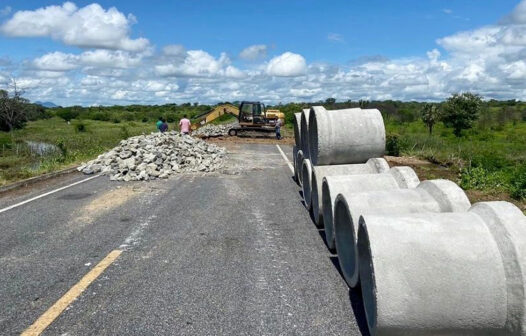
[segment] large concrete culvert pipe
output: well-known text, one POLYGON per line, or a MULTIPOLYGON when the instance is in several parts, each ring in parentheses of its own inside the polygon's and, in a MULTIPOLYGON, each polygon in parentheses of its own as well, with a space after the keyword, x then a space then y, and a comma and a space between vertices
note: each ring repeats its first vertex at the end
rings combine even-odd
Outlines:
POLYGON ((294 113, 293 125, 294 129, 295 144, 298 149, 301 149, 301 113, 294 113))
POLYGON ((301 149, 299 149, 295 157, 295 165, 297 173, 297 181, 300 187, 303 183, 302 174, 302 168, 304 159, 303 152, 301 149))
POLYGON ((303 109, 303 112, 301 113, 300 128, 300 137, 301 149, 305 158, 309 158, 309 141, 308 130, 310 113, 311 109, 303 109))
POLYGON ((312 201, 312 207, 314 219, 317 226, 319 227, 323 225, 322 194, 322 186, 323 178, 327 176, 366 174, 375 174, 384 173, 389 171, 389 166, 386 160, 382 158, 371 158, 366 163, 362 164, 335 165, 323 166, 313 166, 312 169, 311 186, 304 185, 304 193, 310 193, 312 201), (306 191, 305 189, 310 189, 306 191))
POLYGON ((303 197, 306 208, 310 211, 312 207, 310 188, 311 183, 312 183, 311 179, 312 175, 312 167, 311 163, 309 159, 305 158, 303 161, 302 168, 302 183, 303 197))
POLYGON ((452 181, 446 180, 431 180, 422 182, 414 189, 398 189, 358 193, 338 194, 335 201, 333 222, 334 226, 335 244, 342 272, 347 283, 353 288, 357 285, 359 277, 357 247, 357 240, 358 220, 362 214, 372 214, 376 215, 383 214, 390 215, 399 214, 428 212, 432 213, 453 212, 466 212, 470 206, 470 202, 462 189, 452 181))
POLYGON ((298 147, 296 146, 297 145, 293 146, 293 161, 294 175, 294 179, 298 184, 298 174, 297 163, 297 159, 296 159, 298 151, 298 147))
MULTIPOLYGON (((420 182, 418 177, 412 168, 408 167, 392 167, 387 173, 360 175, 352 175, 324 176, 322 184, 322 199, 320 208, 323 213, 323 222, 327 244, 331 251, 335 250, 334 227, 333 218, 335 201, 338 194, 348 195, 348 194, 382 190, 404 189, 417 187, 420 182)), ((314 201, 312 206, 315 208, 314 201)))
POLYGON ((518 208, 508 202, 482 202, 474 205, 467 213, 426 213, 407 215, 363 215, 359 221, 358 246, 362 292, 368 326, 372 336, 433 335, 526 335, 525 318, 526 242, 526 218, 518 208))
MULTIPOLYGON (((311 107, 308 123, 308 141, 309 157, 314 166, 324 165, 349 164, 366 162, 369 158, 382 157, 385 150, 385 128, 381 113, 376 109, 361 109, 357 108, 327 111, 321 106, 311 107)), ((301 140, 306 142, 305 138, 301 140)))

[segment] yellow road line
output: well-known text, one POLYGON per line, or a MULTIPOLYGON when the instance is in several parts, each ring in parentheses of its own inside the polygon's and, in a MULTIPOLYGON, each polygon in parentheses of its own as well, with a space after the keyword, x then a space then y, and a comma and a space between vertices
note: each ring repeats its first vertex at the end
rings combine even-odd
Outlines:
POLYGON ((21 334, 22 336, 39 335, 73 302, 98 276, 119 257, 123 250, 113 250, 93 268, 76 284, 42 315, 28 328, 21 334))

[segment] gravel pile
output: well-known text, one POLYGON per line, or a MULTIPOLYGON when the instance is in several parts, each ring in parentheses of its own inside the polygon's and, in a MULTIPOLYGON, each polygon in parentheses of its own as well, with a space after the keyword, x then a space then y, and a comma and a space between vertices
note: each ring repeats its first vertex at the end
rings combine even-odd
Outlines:
POLYGON ((236 124, 226 124, 218 125, 208 124, 199 128, 192 133, 193 136, 202 137, 204 138, 209 137, 227 136, 229 130, 236 124))
POLYGON ((225 153, 225 149, 188 135, 182 135, 173 131, 171 132, 137 136, 121 141, 119 145, 108 152, 87 163, 80 166, 78 170, 86 174, 101 173, 105 175, 110 175, 110 180, 127 181, 147 180, 159 178, 165 178, 178 173, 201 172, 214 172, 223 166, 225 153))

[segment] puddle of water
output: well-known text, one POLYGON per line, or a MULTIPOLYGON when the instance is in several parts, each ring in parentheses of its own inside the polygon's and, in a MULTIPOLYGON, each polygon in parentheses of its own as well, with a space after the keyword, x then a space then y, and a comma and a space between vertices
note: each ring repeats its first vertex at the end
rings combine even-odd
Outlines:
POLYGON ((48 143, 43 142, 29 141, 26 140, 25 143, 28 147, 31 153, 39 156, 43 156, 51 154, 59 153, 60 151, 58 147, 56 145, 48 143))

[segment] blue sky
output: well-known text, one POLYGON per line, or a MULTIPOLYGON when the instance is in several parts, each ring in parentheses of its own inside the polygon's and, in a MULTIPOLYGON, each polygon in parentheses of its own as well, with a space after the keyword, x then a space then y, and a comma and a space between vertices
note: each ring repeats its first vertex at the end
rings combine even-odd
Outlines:
POLYGON ((186 100, 206 102, 255 98, 268 102, 312 100, 333 96, 341 100, 358 99, 440 100, 455 91, 474 90, 489 98, 526 98, 522 75, 526 75, 523 49, 526 45, 520 38, 525 29, 526 3, 517 1, 428 1, 313 1, 75 1, 68 6, 58 1, 20 1, 0 0, 0 85, 7 86, 10 78, 17 78, 31 99, 53 100, 61 104, 113 104, 181 102, 186 100), (113 26, 104 24, 109 18, 117 18, 113 26), (82 27, 91 27, 94 31, 84 34, 82 27), (166 52, 165 46, 175 46, 179 49, 166 52), (141 86, 146 86, 149 94, 140 93, 141 86), (32 30, 26 28, 35 22, 39 24, 32 30), (241 51, 255 46, 241 56, 241 51), (81 15, 92 11, 98 15, 81 15), (19 11, 29 14, 22 18, 19 11))

